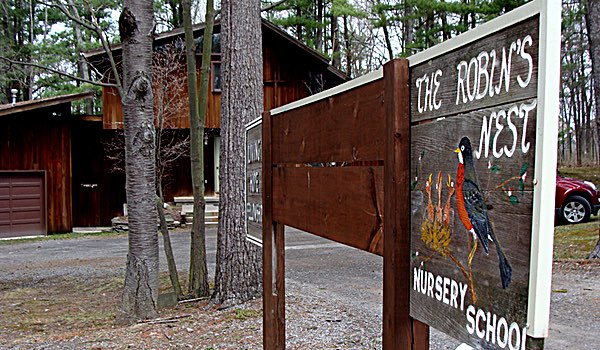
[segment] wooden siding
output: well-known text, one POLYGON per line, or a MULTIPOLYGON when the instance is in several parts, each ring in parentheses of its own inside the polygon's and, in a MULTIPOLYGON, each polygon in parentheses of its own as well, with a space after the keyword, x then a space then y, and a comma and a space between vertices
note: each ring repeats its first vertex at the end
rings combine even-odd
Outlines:
MULTIPOLYGON (((275 33, 271 31, 263 30, 263 63, 264 109, 269 110, 311 95, 311 88, 313 93, 336 86, 343 82, 340 77, 328 71, 322 61, 318 61, 313 55, 275 33)), ((103 87, 103 124, 105 129, 117 129, 123 127, 123 121, 121 101, 115 88, 103 87)), ((212 90, 213 72, 211 68, 211 76, 209 80, 208 103, 205 126, 207 128, 220 128, 220 114, 221 92, 212 90)), ((175 128, 189 128, 189 107, 184 103, 172 117, 168 124, 175 128)), ((179 98, 188 101, 187 84, 183 84, 176 92, 179 98)), ((219 55, 212 55, 212 63, 219 62, 219 55)), ((197 62, 198 81, 200 79, 200 58, 197 62)), ((177 74, 185 75, 185 71, 181 71, 177 74)))
POLYGON ((263 29, 263 62, 265 110, 269 110, 295 101, 326 89, 334 87, 344 82, 340 77, 326 70, 327 66, 320 62, 311 54, 277 34, 263 29), (312 86, 312 93, 307 87, 312 86))
POLYGON ((115 171, 114 165, 106 156, 106 145, 114 141, 116 132, 112 130, 103 130, 101 123, 80 121, 73 123, 72 140, 72 180, 73 192, 72 196, 73 208, 73 226, 81 227, 100 226, 109 226, 112 218, 123 213, 123 205, 126 201, 125 190, 125 175, 123 171, 115 171))
POLYGON ((47 188, 47 226, 49 232, 66 232, 71 230, 72 226, 71 199, 71 128, 66 118, 70 115, 69 104, 48 108, 44 108, 8 116, 2 118, 2 128, 0 128, 0 170, 46 170, 47 188))
POLYGON ((106 129, 118 129, 123 128, 122 107, 120 96, 117 89, 110 87, 103 87, 102 101, 103 121, 103 127, 106 129))
MULTIPOLYGON (((105 129, 118 129, 123 128, 123 116, 121 100, 117 90, 110 87, 103 87, 103 124, 105 129)), ((209 85, 208 100, 208 106, 205 124, 205 128, 220 128, 220 92, 212 92, 209 85)), ((170 115, 167 122, 168 128, 183 129, 190 127, 189 116, 189 107, 187 103, 182 103, 176 112, 170 115)), ((177 94, 177 98, 186 101, 188 100, 188 91, 187 84, 183 83, 173 94, 177 94)), ((198 82, 201 77, 198 62, 198 82)), ((158 108, 155 100, 155 116, 158 108)), ((182 71, 177 74, 186 75, 185 71, 182 71)))

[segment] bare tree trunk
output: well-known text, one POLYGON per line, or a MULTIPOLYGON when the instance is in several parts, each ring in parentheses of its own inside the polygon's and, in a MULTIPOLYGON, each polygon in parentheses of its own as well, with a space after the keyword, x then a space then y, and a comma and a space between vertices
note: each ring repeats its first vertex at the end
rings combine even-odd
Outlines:
POLYGON ((411 17, 412 13, 412 9, 409 5, 405 3, 404 10, 404 14, 402 23, 403 37, 403 45, 404 57, 410 56, 412 52, 411 48, 413 41, 414 37, 413 30, 413 24, 414 20, 411 17))
MULTIPOLYGON (((303 34, 302 25, 300 21, 298 21, 298 22, 296 25, 296 34, 297 38, 299 41, 303 41, 303 34)), ((296 15, 298 18, 302 18, 302 11, 300 7, 297 7, 296 10, 296 15)))
POLYGON ((171 243, 169 231, 168 229, 164 211, 164 201, 163 197, 162 192, 156 196, 156 202, 157 210, 159 218, 160 226, 160 230, 163 237, 163 242, 165 254, 169 272, 169 275, 173 289, 176 294, 178 299, 182 299, 183 296, 181 286, 179 280, 178 273, 174 256, 171 243))
MULTIPOLYGON (((597 130, 600 130, 600 112, 599 108, 600 94, 600 0, 589 0, 588 5, 588 13, 586 17, 586 21, 590 47, 590 54, 592 61, 592 70, 594 85, 594 100, 596 104, 596 112, 595 117, 597 130)), ((599 239, 594 249, 588 258, 600 258, 600 228, 599 231, 599 239)), ((596 139, 596 143, 600 146, 600 139, 596 139)), ((600 153, 597 160, 600 166, 600 153)), ((600 131, 595 134, 600 136, 600 131)))
POLYGON ((600 229, 599 231, 599 239, 595 246, 595 247, 588 257, 588 259, 600 259, 600 229))
POLYGON ((330 16, 331 22, 331 31, 332 53, 332 65, 340 70, 341 66, 341 57, 339 41, 338 34, 339 31, 338 26, 337 17, 333 16, 330 16))
POLYGON ((223 0, 222 5, 221 33, 222 45, 222 80, 223 84, 221 108, 222 128, 222 142, 220 160, 220 180, 221 188, 220 207, 221 215, 218 232, 214 303, 228 307, 261 295, 261 257, 260 250, 246 240, 245 180, 244 167, 246 151, 245 144, 245 124, 260 116, 263 109, 263 77, 260 11, 260 2, 255 0, 223 0))
MULTIPOLYGON (((192 297, 203 297, 209 295, 209 288, 207 274, 205 243, 205 222, 204 175, 204 161, 203 157, 204 149, 203 139, 206 108, 206 99, 207 89, 200 92, 200 96, 203 100, 204 109, 199 111, 198 98, 196 87, 197 78, 194 42, 191 17, 191 0, 184 0, 183 8, 184 12, 183 18, 185 30, 186 52, 188 83, 188 91, 190 107, 190 150, 193 194, 194 200, 194 215, 191 234, 190 253, 189 286, 189 291, 192 297)), ((210 61, 210 55, 212 40, 212 17, 211 25, 205 29, 203 44, 203 69, 205 60, 210 61), (208 54, 206 51, 208 45, 208 54)), ((203 71, 201 76, 204 84, 209 74, 203 71)), ((207 5, 207 18, 210 13, 207 5)))
POLYGON ((153 17, 152 1, 140 0, 125 0, 123 10, 119 19, 119 29, 123 47, 124 94, 122 96, 125 131, 126 187, 129 218, 129 249, 127 257, 127 266, 121 306, 116 319, 121 323, 129 323, 137 320, 157 317, 157 307, 159 280, 158 238, 156 227, 157 219, 155 195, 155 132, 153 121, 152 64, 153 17))
MULTIPOLYGON (((84 44, 85 42, 81 30, 81 24, 76 21, 73 21, 73 24, 75 32, 75 37, 76 43, 75 47, 76 51, 75 53, 77 60, 78 76, 86 80, 90 80, 90 76, 89 71, 87 64, 86 59, 81 55, 84 49, 84 44)), ((86 99, 84 103, 85 103, 85 113, 89 115, 93 114, 93 99, 86 99)), ((74 16, 78 20, 80 20, 79 12, 73 1, 74 0, 69 0, 69 6, 74 16)), ((78 84, 81 82, 77 82, 78 84)))
POLYGON ((168 3, 169 8, 170 6, 172 16, 171 23, 174 29, 179 28, 180 28, 183 22, 183 10, 182 6, 183 4, 178 0, 169 0, 168 3))
POLYGON ((394 58, 394 55, 388 28, 389 23, 386 14, 385 10, 384 10, 380 7, 381 3, 380 1, 377 1, 377 14, 379 17, 382 24, 382 27, 381 25, 383 31, 385 44, 389 57, 390 60, 394 58))
MULTIPOLYGON (((442 37, 443 41, 449 40, 451 38, 451 34, 449 29, 448 28, 448 20, 446 11, 442 11, 439 15, 442 23, 442 37)), ((445 0, 443 0, 440 2, 445 3, 445 0)))
MULTIPOLYGON (((29 3, 29 44, 33 46, 34 40, 34 25, 35 21, 34 14, 34 2, 30 0, 29 3)), ((27 94, 27 100, 32 100, 33 98, 34 74, 34 70, 32 66, 27 67, 28 74, 27 89, 26 88, 27 94)), ((28 53, 28 61, 32 61, 32 57, 31 53, 28 53)), ((25 92, 24 95, 25 97, 25 92)))
POLYGON ((348 76, 352 76, 352 58, 353 60, 352 53, 352 49, 351 45, 349 29, 348 24, 347 17, 345 14, 343 17, 344 34, 343 32, 346 58, 346 64, 347 66, 346 73, 348 76))
POLYGON ((320 52, 323 52, 323 20, 324 4, 323 0, 317 0, 316 3, 317 16, 316 20, 317 24, 316 33, 316 38, 315 49, 320 52))

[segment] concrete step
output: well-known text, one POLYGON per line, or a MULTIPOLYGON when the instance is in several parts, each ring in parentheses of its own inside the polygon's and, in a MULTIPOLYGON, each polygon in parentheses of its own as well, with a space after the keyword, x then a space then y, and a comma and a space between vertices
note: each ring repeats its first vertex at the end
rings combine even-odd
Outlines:
MULTIPOLYGON (((219 221, 219 212, 217 211, 206 211, 205 214, 205 224, 217 224, 219 221)), ((193 214, 191 213, 187 213, 189 214, 185 214, 185 218, 186 224, 191 225, 193 218, 193 214)))
MULTIPOLYGON (((193 197, 191 196, 182 196, 180 197, 174 197, 174 202, 176 205, 181 204, 192 204, 193 202, 193 197)), ((209 197, 205 197, 205 202, 208 204, 214 204, 218 205, 219 201, 219 196, 213 196, 209 197)))
MULTIPOLYGON (((205 225, 214 225, 218 224, 219 218, 219 196, 213 197, 205 197, 205 225)), ((175 197, 174 201, 176 205, 181 205, 181 214, 185 219, 186 225, 192 226, 191 225, 193 218, 193 197, 189 196, 184 197, 175 197)))

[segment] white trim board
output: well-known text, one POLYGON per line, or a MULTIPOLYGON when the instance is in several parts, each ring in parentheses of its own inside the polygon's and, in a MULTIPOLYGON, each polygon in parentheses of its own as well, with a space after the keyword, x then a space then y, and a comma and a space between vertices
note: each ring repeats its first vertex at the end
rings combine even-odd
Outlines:
POLYGON ((246 124, 245 129, 246 127, 246 132, 250 129, 262 123, 262 116, 259 116, 259 117, 246 124))

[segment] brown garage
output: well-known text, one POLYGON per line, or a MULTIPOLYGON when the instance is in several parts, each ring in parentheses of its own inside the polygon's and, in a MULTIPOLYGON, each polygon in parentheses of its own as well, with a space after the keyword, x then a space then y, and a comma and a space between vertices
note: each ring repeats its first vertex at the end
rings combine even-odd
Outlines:
POLYGON ((0 238, 4 238, 37 235, 43 235, 47 234, 46 215, 45 184, 45 173, 40 171, 36 172, 17 172, 0 172, 0 238))

